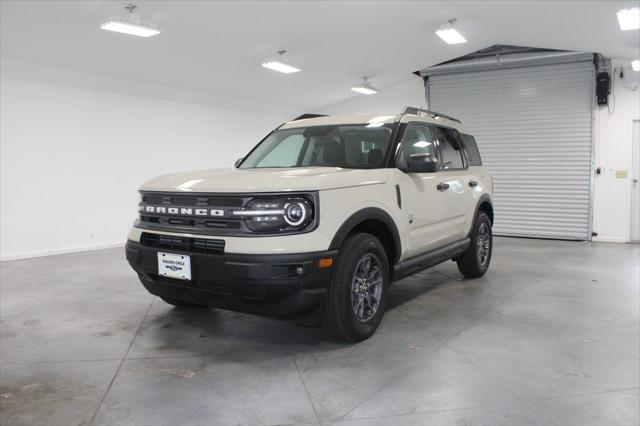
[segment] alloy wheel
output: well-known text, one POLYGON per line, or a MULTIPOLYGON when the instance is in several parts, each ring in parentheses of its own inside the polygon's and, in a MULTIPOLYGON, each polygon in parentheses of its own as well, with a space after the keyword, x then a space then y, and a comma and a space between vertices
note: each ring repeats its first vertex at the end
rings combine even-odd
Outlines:
POLYGON ((489 257, 491 246, 491 235, 489 227, 486 223, 481 223, 479 227, 476 239, 478 260, 480 265, 484 266, 487 262, 489 257))
POLYGON ((379 258, 370 252, 361 257, 357 264, 353 275, 351 291, 351 298, 353 311, 355 316, 358 321, 365 322, 369 321, 377 312, 380 304, 384 283, 382 267, 379 258))

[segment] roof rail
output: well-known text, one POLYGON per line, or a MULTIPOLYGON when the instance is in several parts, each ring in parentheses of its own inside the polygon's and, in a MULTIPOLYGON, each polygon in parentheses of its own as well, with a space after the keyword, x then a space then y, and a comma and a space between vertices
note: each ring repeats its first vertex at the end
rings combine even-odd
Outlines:
POLYGON ((292 120, 292 121, 296 121, 306 119, 322 117, 326 117, 328 115, 322 114, 316 114, 310 113, 306 113, 299 116, 292 120))
POLYGON ((460 123, 463 123, 459 119, 443 114, 437 112, 415 107, 406 107, 404 113, 405 114, 414 114, 416 115, 425 114, 435 118, 441 117, 447 119, 460 123))

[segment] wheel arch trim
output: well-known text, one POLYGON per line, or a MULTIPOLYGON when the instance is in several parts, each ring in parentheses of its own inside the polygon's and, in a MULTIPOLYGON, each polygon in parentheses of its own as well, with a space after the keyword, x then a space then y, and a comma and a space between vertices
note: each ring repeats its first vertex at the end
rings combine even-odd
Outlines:
POLYGON ((352 214, 340 227, 332 239, 329 249, 339 249, 345 241, 347 236, 359 225, 364 222, 370 220, 376 220, 382 222, 390 233, 394 247, 394 259, 389 259, 393 265, 398 262, 402 251, 402 245, 399 231, 392 217, 382 209, 374 207, 367 207, 352 214))
POLYGON ((480 197, 477 202, 476 205, 473 218, 474 218, 474 224, 477 217, 481 207, 485 203, 489 205, 491 208, 492 213, 490 219, 493 226, 494 221, 494 217, 493 210, 494 212, 493 204, 493 200, 490 194, 486 193, 485 193, 480 196, 480 197))

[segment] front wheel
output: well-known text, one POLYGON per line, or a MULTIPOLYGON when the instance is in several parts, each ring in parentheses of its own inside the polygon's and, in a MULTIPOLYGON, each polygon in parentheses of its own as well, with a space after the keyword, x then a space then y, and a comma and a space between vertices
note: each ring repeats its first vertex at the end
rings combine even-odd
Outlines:
POLYGON ((321 324, 326 333, 341 340, 350 341, 361 341, 373 335, 380 323, 384 314, 389 276, 389 266, 386 252, 378 239, 370 234, 361 233, 353 235, 347 239, 341 248, 327 293, 327 297, 322 315, 321 324))
POLYGON ((470 245, 463 255, 456 260, 459 271, 467 278, 477 278, 483 276, 487 270, 491 261, 492 251, 492 225, 487 213, 480 212, 475 221, 470 237, 470 245))

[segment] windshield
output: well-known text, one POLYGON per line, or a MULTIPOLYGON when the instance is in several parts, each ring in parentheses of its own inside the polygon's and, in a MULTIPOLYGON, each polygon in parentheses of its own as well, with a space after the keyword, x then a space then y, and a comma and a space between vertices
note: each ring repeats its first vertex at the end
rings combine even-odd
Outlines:
POLYGON ((239 168, 284 168, 317 166, 367 169, 383 167, 383 162, 392 134, 393 125, 389 124, 375 127, 365 124, 359 125, 332 125, 307 127, 279 130, 275 131, 260 143, 243 161, 239 168))

